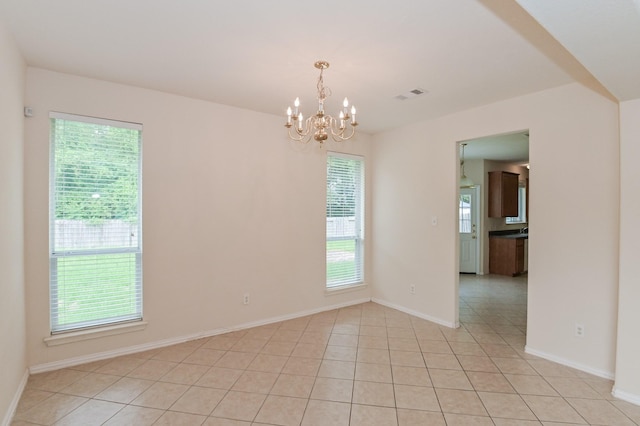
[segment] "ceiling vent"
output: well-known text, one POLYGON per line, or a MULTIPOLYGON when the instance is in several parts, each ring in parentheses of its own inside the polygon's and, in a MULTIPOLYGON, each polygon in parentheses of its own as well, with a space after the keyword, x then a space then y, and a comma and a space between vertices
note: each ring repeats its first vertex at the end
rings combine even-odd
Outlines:
POLYGON ((419 88, 415 88, 405 93, 395 96, 396 99, 404 101, 405 100, 411 99, 421 95, 425 93, 427 93, 427 91, 419 88))

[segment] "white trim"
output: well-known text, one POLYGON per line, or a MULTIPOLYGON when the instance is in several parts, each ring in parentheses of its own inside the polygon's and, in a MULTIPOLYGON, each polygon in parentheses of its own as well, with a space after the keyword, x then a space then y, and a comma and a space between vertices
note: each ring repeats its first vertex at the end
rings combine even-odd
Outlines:
POLYGON ((143 321, 135 321, 126 323, 82 330, 65 333, 56 334, 43 339, 46 345, 50 347, 55 346, 109 336, 144 330, 149 322, 143 321))
POLYGON ((142 131, 143 125, 139 123, 128 122, 124 121, 107 119, 95 117, 51 111, 48 116, 52 119, 60 119, 70 121, 109 126, 114 127, 119 127, 134 130, 142 131))
POLYGON ((431 322, 451 328, 459 328, 460 326, 458 322, 453 323, 412 310, 399 305, 397 305, 387 301, 375 298, 372 298, 371 301, 378 304, 392 308, 411 315, 431 322))
POLYGON ((535 349, 528 346, 524 346, 525 353, 537 356, 556 363, 569 367, 606 379, 613 380, 615 376, 613 372, 597 369, 578 363, 541 351, 535 349))
POLYGON ((36 374, 75 366, 83 364, 117 357, 165 347, 196 339, 203 336, 195 334, 143 344, 128 347, 71 358, 61 360, 48 363, 34 365, 28 368, 31 374, 36 374))
POLYGON ((150 350, 157 349, 198 339, 259 326, 285 321, 332 310, 360 304, 370 302, 371 298, 363 298, 351 301, 281 316, 274 317, 264 320, 250 322, 226 328, 222 328, 200 332, 182 336, 123 348, 110 351, 103 352, 47 363, 35 365, 29 368, 29 373, 34 374, 66 368, 91 362, 103 360, 150 350))
POLYGON ((16 391, 12 400, 8 408, 4 418, 1 424, 3 426, 10 426, 11 423, 27 383, 29 376, 29 371, 30 370, 26 369, 16 391))
POLYGON ((365 282, 361 282, 356 284, 350 284, 328 287, 325 288, 325 296, 330 296, 355 291, 362 290, 367 288, 368 284, 364 283, 365 282))
POLYGON ((614 386, 612 391, 612 395, 616 398, 640 406, 640 395, 638 395, 619 390, 614 386))

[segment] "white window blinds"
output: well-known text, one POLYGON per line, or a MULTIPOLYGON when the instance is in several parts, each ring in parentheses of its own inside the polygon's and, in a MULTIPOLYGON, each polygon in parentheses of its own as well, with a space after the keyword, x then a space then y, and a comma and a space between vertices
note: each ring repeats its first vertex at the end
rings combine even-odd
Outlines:
POLYGON ((141 202, 141 125, 51 112, 50 221, 50 312, 52 333, 142 319, 142 279, 141 202))
POLYGON ((326 257, 327 279, 326 284, 328 288, 346 285, 363 283, 363 260, 364 249, 363 240, 364 218, 363 210, 364 202, 364 162, 362 157, 333 153, 329 153, 327 161, 327 194, 326 217, 326 257))

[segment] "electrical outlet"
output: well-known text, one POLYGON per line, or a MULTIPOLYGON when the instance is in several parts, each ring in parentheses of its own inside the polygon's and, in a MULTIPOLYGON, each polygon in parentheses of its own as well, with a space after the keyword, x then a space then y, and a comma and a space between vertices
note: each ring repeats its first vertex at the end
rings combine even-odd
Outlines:
POLYGON ((415 294, 415 285, 410 285, 410 286, 409 290, 410 294, 415 294))
POLYGON ((577 324, 576 322, 575 327, 575 336, 580 337, 584 337, 585 333, 585 330, 583 325, 581 324, 577 324))
POLYGON ((250 300, 249 298, 249 294, 247 293, 244 294, 243 303, 246 305, 248 305, 250 300))

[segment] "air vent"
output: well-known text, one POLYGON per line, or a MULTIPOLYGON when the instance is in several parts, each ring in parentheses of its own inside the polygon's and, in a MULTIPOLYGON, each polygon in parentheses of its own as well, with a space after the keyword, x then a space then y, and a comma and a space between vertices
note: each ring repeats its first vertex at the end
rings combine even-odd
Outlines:
POLYGON ((395 98, 402 101, 414 98, 428 92, 425 90, 420 88, 416 88, 414 89, 408 91, 408 92, 395 96, 395 98))

